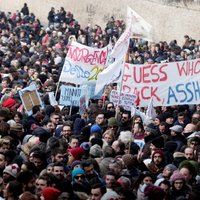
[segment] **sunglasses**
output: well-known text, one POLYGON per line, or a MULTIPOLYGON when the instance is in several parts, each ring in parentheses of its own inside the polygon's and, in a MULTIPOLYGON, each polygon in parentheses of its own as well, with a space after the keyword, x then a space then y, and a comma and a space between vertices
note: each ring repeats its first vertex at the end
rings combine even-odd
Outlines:
POLYGON ((111 109, 115 107, 112 106, 108 106, 110 107, 107 107, 107 109, 111 109))
POLYGON ((119 126, 109 126, 109 128, 117 128, 119 126))
POLYGON ((73 177, 78 180, 79 179, 84 179, 86 177, 83 175, 79 175, 81 176, 76 175, 78 176, 73 177))

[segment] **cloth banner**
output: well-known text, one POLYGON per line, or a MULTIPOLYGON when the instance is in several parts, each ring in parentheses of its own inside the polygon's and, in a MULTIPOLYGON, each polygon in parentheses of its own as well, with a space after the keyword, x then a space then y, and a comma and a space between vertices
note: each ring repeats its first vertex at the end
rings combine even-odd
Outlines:
POLYGON ((95 83, 98 77, 99 73, 103 71, 104 68, 106 68, 107 60, 109 52, 111 52, 111 44, 105 47, 100 49, 89 47, 73 41, 69 47, 69 48, 62 71, 60 77, 59 81, 68 83, 72 83, 81 85, 82 84, 95 83))
POLYGON ((173 105, 194 104, 200 104, 200 59, 196 59, 194 60, 190 60, 177 62, 154 64, 135 65, 126 63, 125 65, 122 86, 122 91, 126 93, 133 94, 137 94, 139 97, 139 107, 147 107, 152 96, 153 98, 153 106, 169 106, 173 105))

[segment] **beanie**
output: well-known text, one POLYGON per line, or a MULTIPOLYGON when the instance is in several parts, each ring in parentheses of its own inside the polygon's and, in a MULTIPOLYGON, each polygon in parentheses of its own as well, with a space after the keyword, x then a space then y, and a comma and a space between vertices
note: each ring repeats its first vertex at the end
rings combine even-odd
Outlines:
POLYGON ((181 180, 185 181, 185 176, 181 174, 177 169, 175 172, 174 170, 174 172, 170 178, 170 180, 173 184, 176 180, 181 180))
POLYGON ((161 156, 164 160, 164 152, 161 150, 157 150, 153 152, 155 153, 152 154, 152 159, 156 153, 157 154, 161 155, 161 156))
POLYGON ((73 168, 72 175, 72 181, 76 175, 79 174, 84 175, 85 173, 83 169, 81 168, 75 168, 74 170, 73 168))
POLYGON ((43 197, 44 195, 45 200, 55 200, 59 197, 60 193, 60 191, 53 187, 47 187, 43 189, 42 192, 43 197))
POLYGON ((154 138, 151 142, 156 148, 160 149, 164 147, 164 138, 161 136, 159 137, 154 138))
POLYGON ((144 190, 145 197, 149 197, 147 198, 157 200, 164 199, 165 195, 165 193, 162 188, 161 188, 157 186, 151 185, 147 185, 145 189, 144 190))
POLYGON ((81 161, 79 160, 74 160, 71 165, 71 167, 72 171, 75 167, 79 165, 80 167, 81 161))
POLYGON ((16 101, 14 99, 10 98, 9 98, 3 102, 2 107, 10 108, 11 107, 16 104, 16 101))
POLYGON ((89 151, 90 155, 92 155, 94 157, 101 157, 103 154, 101 147, 97 144, 93 145, 90 149, 90 153, 89 151))
POLYGON ((82 148, 86 151, 89 151, 91 146, 90 142, 84 142, 79 146, 82 148))
POLYGON ((108 121, 108 126, 114 127, 112 126, 118 126, 118 122, 116 118, 115 117, 111 117, 108 121))
POLYGON ((131 185, 131 181, 129 180, 130 179, 124 176, 121 176, 117 181, 123 189, 128 190, 129 190, 131 185))
POLYGON ((72 154, 72 155, 76 160, 80 160, 81 158, 84 154, 84 149, 80 147, 77 147, 73 149, 68 149, 68 152, 72 154))
POLYGON ((19 171, 19 166, 16 164, 11 164, 7 166, 6 166, 4 170, 3 169, 3 173, 6 173, 14 177, 15 178, 16 178, 19 171))
POLYGON ((90 129, 90 134, 95 133, 101 133, 101 129, 100 126, 99 126, 95 124, 96 125, 92 125, 90 129))
POLYGON ((116 192, 111 190, 111 191, 106 192, 101 198, 101 200, 108 200, 112 198, 115 199, 115 198, 119 198, 119 196, 116 192))
POLYGON ((135 165, 136 162, 134 156, 131 154, 126 154, 122 156, 122 159, 126 167, 128 168, 135 165))
POLYGON ((169 171, 172 173, 176 170, 177 170, 177 167, 176 166, 172 164, 169 164, 164 167, 170 170, 169 171))

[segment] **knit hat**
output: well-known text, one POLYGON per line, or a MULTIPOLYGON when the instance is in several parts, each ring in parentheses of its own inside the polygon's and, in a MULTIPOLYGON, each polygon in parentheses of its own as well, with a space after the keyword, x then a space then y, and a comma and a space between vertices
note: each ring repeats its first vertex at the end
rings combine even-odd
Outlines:
POLYGON ((164 147, 164 138, 161 136, 159 137, 154 138, 151 142, 156 148, 160 149, 164 147))
POLYGON ((85 173, 83 169, 81 168, 75 168, 74 170, 73 168, 72 175, 72 181, 77 174, 85 175, 85 173))
POLYGON ((165 197, 165 193, 162 188, 161 188, 157 186, 151 185, 147 185, 145 189, 144 190, 145 197, 148 197, 150 199, 159 200, 164 198, 165 197))
POLYGON ((111 117, 108 121, 108 126, 118 126, 118 122, 116 118, 115 117, 111 117))
POLYGON ((163 159, 164 157, 164 152, 161 150, 157 150, 153 152, 155 153, 152 154, 152 158, 153 158, 155 154, 160 154, 163 159))
POLYGON ((185 181, 185 176, 181 174, 177 169, 175 172, 174 170, 174 172, 170 178, 170 180, 172 183, 176 181, 177 180, 181 180, 185 181))
POLYGON ((179 125, 175 125, 170 128, 169 129, 175 132, 180 133, 183 131, 183 127, 179 125))
POLYGON ((72 171, 75 167, 76 166, 81 164, 81 161, 80 160, 77 160, 73 161, 71 165, 71 166, 72 171))
POLYGON ((103 152, 101 148, 98 144, 93 145, 90 149, 90 153, 89 151, 90 155, 92 155, 94 157, 102 157, 103 153, 103 152))
POLYGON ((135 165, 136 161, 133 155, 131 154, 126 154, 122 156, 122 159, 126 167, 128 168, 135 165))
POLYGON ((101 133, 102 130, 101 130, 100 126, 99 126, 95 124, 96 125, 92 125, 90 129, 90 134, 95 133, 101 133))
POLYGON ((129 180, 130 179, 124 176, 121 176, 117 181, 123 189, 128 190, 129 190, 129 189, 131 185, 131 181, 129 180))
POLYGON ((89 151, 91 146, 90 142, 84 142, 79 146, 82 148, 86 151, 89 151))
POLYGON ((3 102, 2 107, 10 108, 11 107, 15 105, 16 103, 16 101, 14 99, 10 98, 9 98, 3 102))
POLYGON ((83 148, 79 147, 77 147, 73 149, 68 149, 68 152, 72 154, 72 155, 76 160, 80 160, 81 158, 84 154, 85 153, 83 148))
POLYGON ((157 134, 158 131, 156 125, 152 123, 148 124, 146 127, 146 131, 148 131, 152 133, 153 134, 157 134))
POLYGON ((5 167, 5 170, 4 168, 3 173, 6 173, 14 177, 15 178, 16 178, 19 171, 19 166, 15 163, 13 164, 11 164, 5 167))
POLYGON ((55 200, 59 197, 60 193, 60 191, 53 187, 47 187, 43 189, 42 192, 43 197, 44 195, 45 200, 55 200))
POLYGON ((101 198, 101 200, 109 200, 113 198, 119 198, 119 196, 116 192, 111 190, 111 191, 106 192, 101 198))
POLYGON ((176 169, 177 171, 177 167, 176 166, 172 164, 169 164, 164 167, 170 170, 168 171, 171 171, 172 174, 176 169))

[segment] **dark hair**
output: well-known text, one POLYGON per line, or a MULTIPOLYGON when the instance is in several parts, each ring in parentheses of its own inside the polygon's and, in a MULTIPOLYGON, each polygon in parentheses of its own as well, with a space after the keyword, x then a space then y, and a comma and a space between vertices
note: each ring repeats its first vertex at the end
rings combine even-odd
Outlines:
POLYGON ((51 154, 52 156, 56 156, 58 154, 63 154, 64 153, 63 149, 59 148, 55 148, 51 150, 51 154))
POLYGON ((7 190, 13 194, 14 199, 18 198, 21 194, 23 192, 22 189, 23 188, 21 182, 19 182, 15 180, 14 181, 10 181, 8 184, 8 186, 7 190))
POLYGON ((39 105, 34 105, 32 109, 33 115, 37 113, 39 110, 40 112, 40 107, 42 106, 39 105))
POLYGON ((20 172, 18 176, 17 177, 17 181, 18 181, 23 184, 27 184, 31 179, 35 178, 35 176, 31 171, 27 170, 27 171, 20 172))
POLYGON ((95 185, 94 183, 91 187, 91 189, 95 189, 100 188, 100 189, 102 196, 106 193, 107 190, 106 189, 105 185, 104 185, 100 183, 96 183, 95 185))
POLYGON ((81 162, 81 166, 84 170, 84 168, 89 166, 92 165, 93 165, 93 163, 91 159, 87 159, 89 160, 85 160, 81 162))

